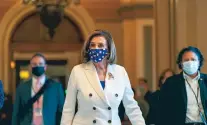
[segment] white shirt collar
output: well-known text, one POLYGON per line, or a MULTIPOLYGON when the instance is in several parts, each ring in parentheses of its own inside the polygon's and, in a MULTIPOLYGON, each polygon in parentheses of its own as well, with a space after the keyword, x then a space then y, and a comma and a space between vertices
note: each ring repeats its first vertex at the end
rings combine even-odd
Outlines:
POLYGON ((193 79, 188 75, 184 72, 183 71, 183 75, 184 79, 193 80, 199 80, 200 78, 200 72, 198 70, 198 75, 194 78, 193 79))

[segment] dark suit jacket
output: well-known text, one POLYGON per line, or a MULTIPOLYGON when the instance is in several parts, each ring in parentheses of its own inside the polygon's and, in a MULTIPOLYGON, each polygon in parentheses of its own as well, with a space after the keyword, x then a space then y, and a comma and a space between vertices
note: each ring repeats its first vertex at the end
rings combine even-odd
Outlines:
MULTIPOLYGON (((184 125, 186 117, 187 105, 187 94, 185 85, 185 81, 183 77, 183 73, 180 73, 180 74, 173 76, 167 79, 165 83, 161 89, 160 100, 160 119, 159 124, 162 125, 184 125)), ((200 77, 199 82, 201 99, 205 114, 206 117, 207 105, 207 75, 205 74, 200 74, 200 77)))
POLYGON ((145 121, 146 123, 146 125, 154 124, 157 125, 159 116, 159 102, 160 90, 158 90, 154 92, 147 92, 145 95, 145 99, 148 103, 150 108, 149 107, 149 111, 148 113, 145 121))
MULTIPOLYGON (((64 92, 60 83, 58 83, 52 80, 51 79, 48 85, 43 94, 43 117, 44 125, 59 125, 60 123, 61 116, 64 103, 64 92)), ((28 106, 28 101, 31 97, 31 91, 32 83, 32 79, 24 83, 20 84, 17 89, 16 92, 16 96, 14 105, 13 109, 12 120, 12 125, 29 125, 32 123, 33 111, 33 104, 29 104, 28 106)))
POLYGON ((2 81, 0 79, 0 110, 3 106, 4 102, 4 94, 2 81))

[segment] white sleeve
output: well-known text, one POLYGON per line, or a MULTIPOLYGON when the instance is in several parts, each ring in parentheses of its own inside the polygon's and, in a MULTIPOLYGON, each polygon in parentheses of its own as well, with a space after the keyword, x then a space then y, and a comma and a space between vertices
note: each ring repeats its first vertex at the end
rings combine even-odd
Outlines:
POLYGON ((138 105, 137 101, 135 101, 134 97, 134 93, 133 93, 129 79, 126 71, 125 70, 124 68, 124 78, 126 86, 125 89, 124 93, 123 98, 122 100, 125 108, 126 113, 130 120, 132 124, 133 125, 145 125, 145 123, 144 119, 142 115, 142 113, 138 105))
POLYGON ((67 93, 63 109, 61 121, 61 125, 72 125, 73 120, 75 111, 76 102, 77 96, 77 91, 78 93, 77 89, 76 80, 75 69, 73 68, 70 75, 67 89, 67 93))

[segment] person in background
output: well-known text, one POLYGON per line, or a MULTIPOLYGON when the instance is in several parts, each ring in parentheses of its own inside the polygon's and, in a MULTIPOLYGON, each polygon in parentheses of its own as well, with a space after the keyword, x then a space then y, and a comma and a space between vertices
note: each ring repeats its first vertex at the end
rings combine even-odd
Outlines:
POLYGON ((30 66, 32 73, 32 78, 24 83, 21 84, 17 87, 13 110, 12 119, 12 125, 59 125, 63 106, 64 104, 64 92, 62 87, 61 84, 53 80, 48 78, 45 73, 46 69, 47 69, 46 60, 45 56, 40 53, 35 53, 32 57, 30 61, 30 66))
POLYGON ((1 110, 0 111, 0 125, 11 125, 12 113, 13 105, 12 100, 12 96, 9 94, 4 93, 5 97, 4 100, 4 104, 1 110))
POLYGON ((164 70, 161 74, 159 78, 158 86, 159 90, 165 82, 167 78, 171 77, 171 76, 175 75, 175 73, 172 69, 168 68, 164 70))
POLYGON ((139 78, 138 81, 137 89, 136 90, 138 98, 139 96, 143 96, 144 98, 144 95, 148 92, 152 93, 151 92, 149 89, 149 87, 148 82, 146 78, 139 78))
POLYGON ((164 70, 163 71, 160 76, 159 79, 158 86, 158 90, 155 90, 157 91, 151 93, 147 93, 145 96, 145 98, 147 101, 149 105, 149 111, 146 118, 146 124, 149 125, 156 125, 158 124, 159 116, 159 111, 160 105, 159 103, 160 89, 166 80, 168 78, 174 75, 175 74, 173 70, 169 68, 168 68, 164 70))
POLYGON ((100 30, 95 30, 89 37, 84 44, 82 52, 82 63, 74 67, 71 72, 68 84, 66 99, 63 110, 61 125, 90 125, 94 124, 101 125, 121 125, 121 121, 118 114, 118 108, 122 100, 127 115, 131 121, 132 125, 146 125, 143 116, 142 118, 142 113, 137 103, 134 99, 134 94, 132 90, 131 85, 127 73, 123 67, 116 64, 116 50, 115 45, 113 39, 111 35, 108 31, 100 30), (78 109, 75 114, 75 110, 76 102, 78 102, 78 109))
POLYGON ((4 103, 4 93, 3 84, 1 80, 0 81, 0 109, 3 107, 4 103))
POLYGON ((139 103, 140 108, 143 114, 143 116, 146 120, 147 115, 149 111, 149 106, 147 98, 149 94, 150 96, 151 92, 149 89, 148 82, 146 78, 139 78, 138 80, 138 84, 136 88, 136 94, 135 98, 139 103))
POLYGON ((177 63, 178 67, 182 70, 181 73, 168 78, 162 86, 161 88, 160 101, 160 118, 159 125, 205 125, 207 116, 206 114, 207 108, 206 102, 207 98, 207 75, 200 72, 201 68, 202 68, 204 59, 202 54, 199 49, 195 47, 189 46, 190 47, 183 48, 178 55, 177 59, 177 63))

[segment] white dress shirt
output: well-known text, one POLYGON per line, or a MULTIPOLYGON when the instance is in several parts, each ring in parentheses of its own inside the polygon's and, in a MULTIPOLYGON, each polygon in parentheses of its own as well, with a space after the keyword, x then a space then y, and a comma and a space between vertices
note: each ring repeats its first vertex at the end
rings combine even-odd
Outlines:
POLYGON ((186 119, 186 123, 198 122, 202 122, 202 120, 199 112, 199 108, 200 106, 201 110, 201 112, 204 113, 204 112, 201 100, 200 93, 200 89, 198 81, 200 78, 200 73, 198 73, 198 75, 194 78, 193 79, 183 72, 183 77, 184 75, 186 89, 187 95, 187 106, 186 119), (197 105, 197 103, 195 95, 195 93, 198 99, 198 103, 197 105), (199 103, 199 106, 198 108, 198 105, 199 103), (192 92, 194 91, 194 93, 192 92), (193 91, 192 90, 193 88, 193 91))
MULTIPOLYGON (((34 89, 37 83, 37 78, 33 77, 32 78, 32 84, 31 93, 32 97, 36 95, 34 94, 38 93, 34 91, 34 89)), ((46 76, 44 75, 40 77, 40 81, 41 87, 44 85, 46 78, 46 76)), ((41 117, 42 115, 42 108, 41 110, 41 117)), ((33 123, 30 124, 33 125, 33 123)), ((43 94, 42 97, 43 99, 43 94)), ((44 125, 43 123, 42 125, 44 125)))
MULTIPOLYGON (((32 97, 36 94, 36 92, 35 94, 34 89, 35 87, 37 82, 37 78, 33 77, 32 78, 32 86, 31 90, 32 94, 31 93, 32 97)), ((43 86, 45 82, 46 78, 46 76, 44 75, 42 76, 41 76, 40 80, 41 86, 43 86)))

